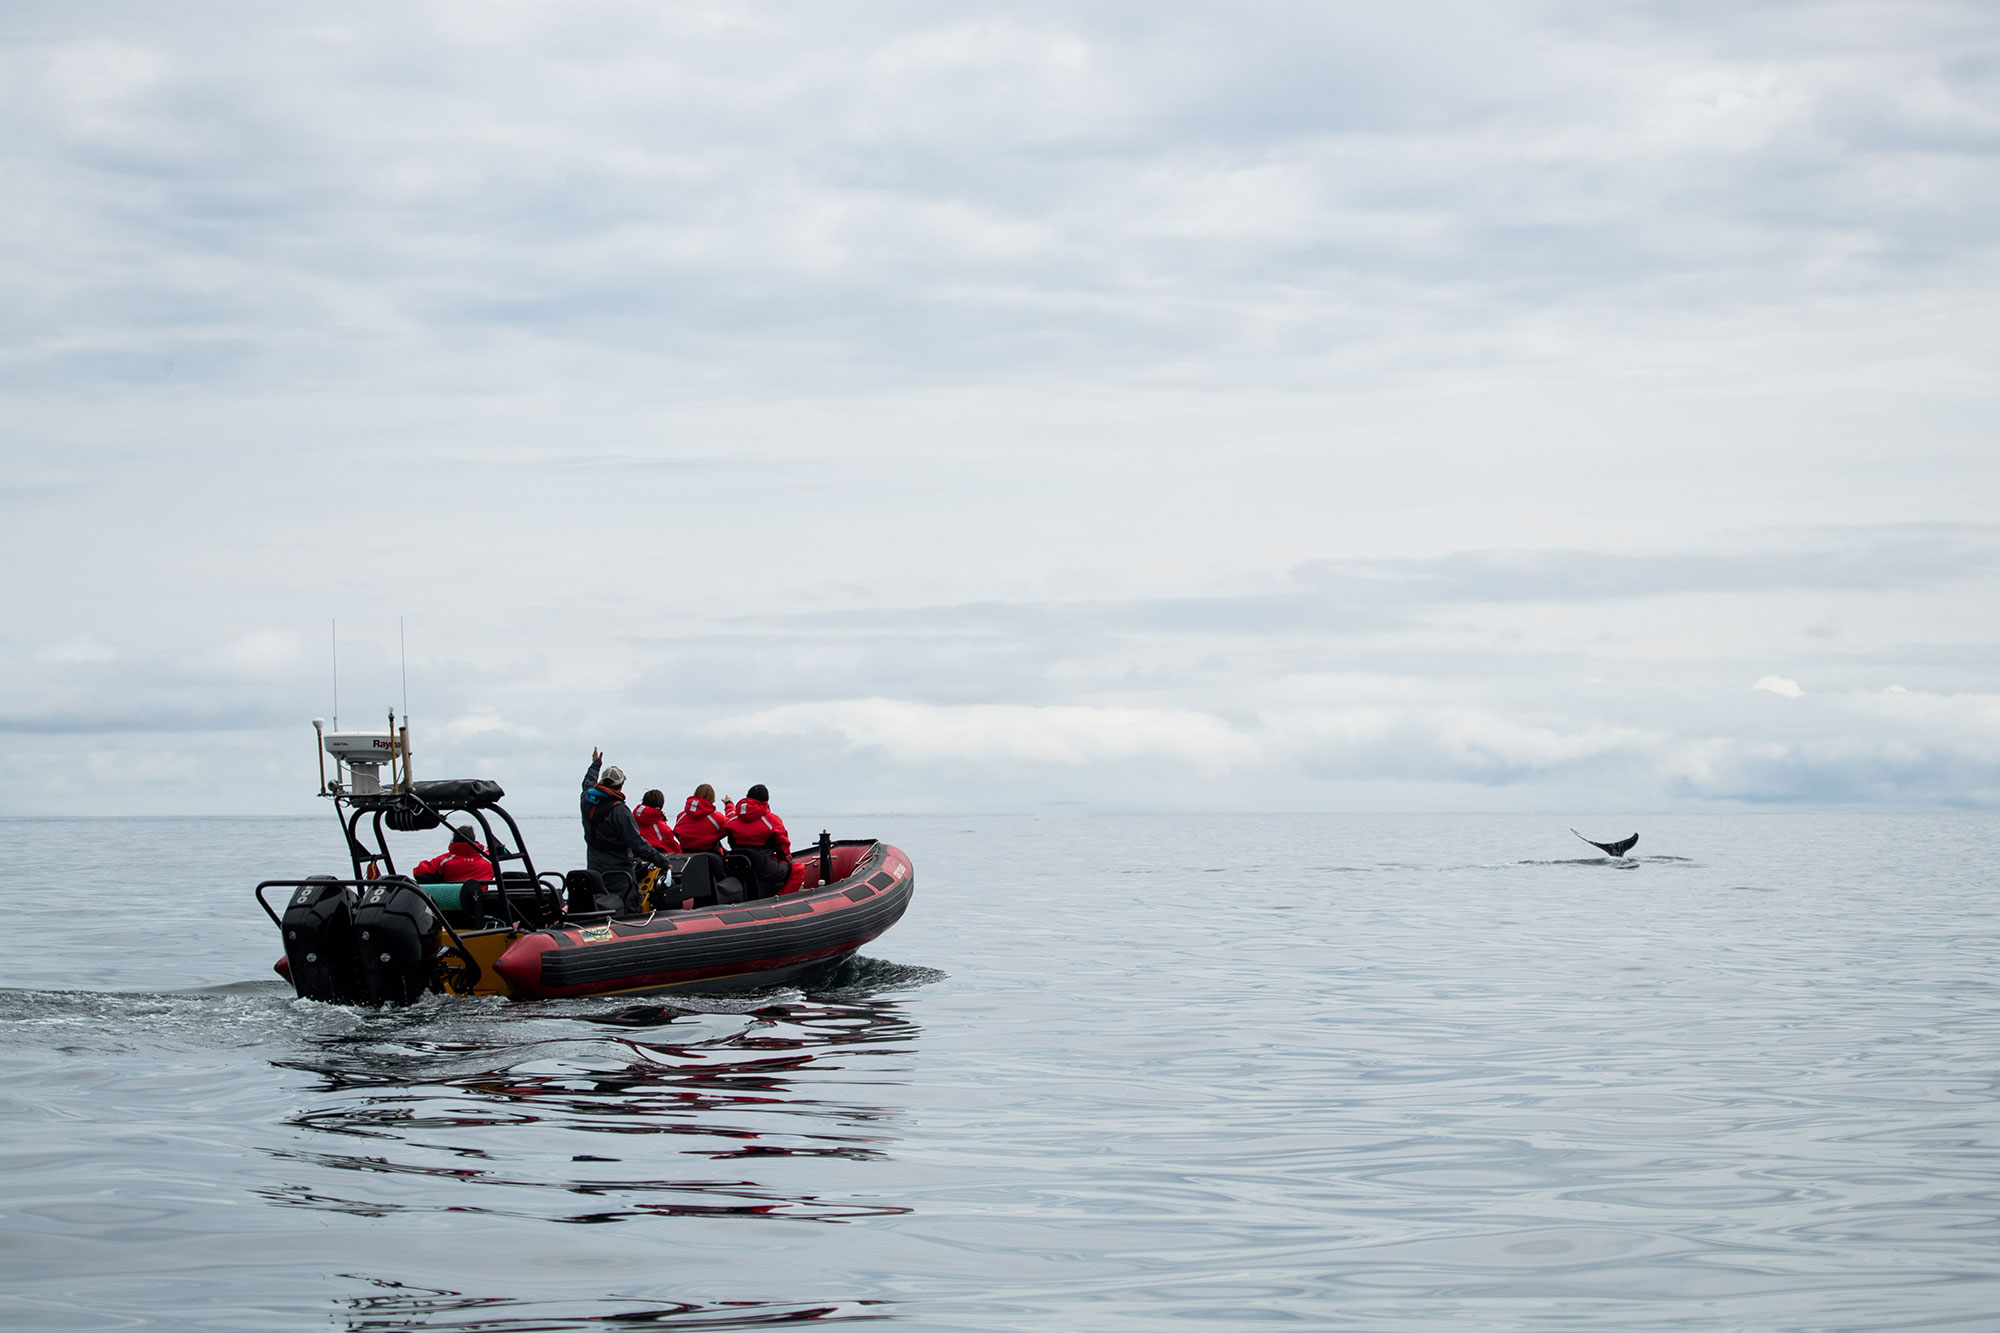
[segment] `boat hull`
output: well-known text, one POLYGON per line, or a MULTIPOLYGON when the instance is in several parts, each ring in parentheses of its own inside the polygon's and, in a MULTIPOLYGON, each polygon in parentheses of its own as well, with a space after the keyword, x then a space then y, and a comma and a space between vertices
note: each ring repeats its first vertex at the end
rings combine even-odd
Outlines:
POLYGON ((790 895, 734 906, 656 914, 648 918, 591 925, 568 924, 521 935, 493 964, 508 993, 520 999, 683 992, 715 993, 808 982, 830 973, 862 946, 888 930, 903 915, 914 892, 914 874, 907 856, 887 843, 873 843, 836 883, 790 895))

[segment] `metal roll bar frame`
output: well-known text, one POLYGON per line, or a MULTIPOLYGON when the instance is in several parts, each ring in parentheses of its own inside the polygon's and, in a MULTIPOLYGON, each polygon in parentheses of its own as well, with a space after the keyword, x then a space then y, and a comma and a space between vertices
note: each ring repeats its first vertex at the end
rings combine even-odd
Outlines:
POLYGON ((453 803, 435 805, 411 791, 363 795, 339 791, 332 793, 357 880, 368 881, 371 867, 377 879, 399 876, 387 844, 385 818, 393 811, 429 813, 441 826, 452 827, 447 814, 469 816, 481 829, 488 859, 495 867, 494 879, 466 882, 495 887, 502 924, 533 931, 564 917, 565 889, 560 877, 551 885, 544 874, 538 874, 517 823, 498 803, 461 805, 453 803), (510 873, 533 886, 535 911, 546 919, 538 921, 522 910, 507 891, 510 873), (488 812, 503 822, 511 843, 495 835, 488 812), (359 833, 363 817, 371 816, 372 849, 359 833), (504 868, 507 862, 521 862, 522 870, 510 872, 504 868))

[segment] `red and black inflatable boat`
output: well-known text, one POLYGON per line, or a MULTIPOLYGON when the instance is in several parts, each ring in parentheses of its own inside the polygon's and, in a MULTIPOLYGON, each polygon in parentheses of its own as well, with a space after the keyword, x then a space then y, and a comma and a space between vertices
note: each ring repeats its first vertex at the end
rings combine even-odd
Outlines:
POLYGON ((820 886, 817 850, 794 859, 806 866, 806 887, 773 899, 690 911, 660 912, 641 919, 611 919, 595 924, 567 922, 521 935, 500 954, 493 966, 513 996, 529 998, 684 990, 749 989, 807 981, 825 973, 892 926, 907 908, 914 888, 912 865, 901 850, 882 842, 844 842, 830 845, 834 882, 820 886))
POLYGON ((678 856, 672 875, 646 881, 642 900, 659 908, 627 916, 590 872, 537 872, 497 783, 472 779, 413 782, 406 777, 385 789, 353 792, 329 783, 347 843, 354 876, 264 881, 255 896, 284 936, 285 956, 275 966, 303 998, 339 1003, 409 1003, 428 993, 503 995, 521 999, 747 990, 780 985, 808 985, 826 976, 901 919, 915 891, 912 862, 895 846, 869 839, 834 841, 823 833, 818 845, 793 853, 789 892, 750 901, 728 901, 743 890, 736 877, 712 882, 708 865, 678 856), (467 883, 420 884, 396 870, 387 835, 436 829, 461 818, 478 824, 495 877, 467 883), (703 896, 682 893, 682 871, 703 896), (696 909, 681 905, 711 897, 721 901, 696 909))

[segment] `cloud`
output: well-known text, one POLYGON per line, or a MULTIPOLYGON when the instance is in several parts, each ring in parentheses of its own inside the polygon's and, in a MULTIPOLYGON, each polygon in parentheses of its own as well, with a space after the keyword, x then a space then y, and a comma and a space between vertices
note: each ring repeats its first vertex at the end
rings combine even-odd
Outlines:
POLYGON ((2000 693, 1970 691, 1947 693, 1911 690, 1899 685, 1891 685, 1879 691, 1853 691, 1841 696, 1842 706, 1859 716, 1873 717, 1901 727, 1924 730, 1936 735, 1957 737, 1970 746, 1981 746, 2000 754, 2000 693))
POLYGON ((775 736, 830 732, 850 746, 878 748, 897 761, 928 765, 948 761, 1014 761, 1075 766, 1108 760, 1163 759, 1204 774, 1218 773, 1255 757, 1255 745, 1218 718, 1189 710, 1077 706, 1026 707, 1015 705, 940 706, 901 700, 870 698, 785 706, 708 723, 701 731, 710 736, 775 736))
POLYGON ((877 697, 788 706, 719 719, 699 729, 713 738, 836 736, 845 747, 879 752, 891 762, 930 769, 983 763, 1105 768, 1140 761, 1162 764, 1189 777, 1299 771, 1313 780, 1460 783, 1493 786, 1527 781, 1613 756, 1644 757, 1669 741, 1665 734, 1636 728, 1589 725, 1576 728, 1508 716, 1495 710, 1418 703, 1436 689, 1419 681, 1374 680, 1366 692, 1404 700, 1399 703, 1269 711, 1242 725, 1199 710, 1100 706, 936 705, 877 697))
POLYGON ((275 630, 260 630, 239 636, 219 650, 215 658, 218 669, 226 674, 242 678, 266 678, 291 675, 299 667, 303 656, 301 646, 296 637, 288 632, 275 630))
POLYGON ((408 616, 424 769, 484 766, 562 809, 583 751, 600 742, 662 772, 757 770, 812 800, 993 805, 1060 788, 1165 806, 1367 804, 1381 783, 1418 802, 1977 802, 1992 790, 1984 697, 2000 661, 1987 606, 2000 580, 1995 412, 2000 15, 1990 5, 1425 3, 1397 8, 1055 4, 741 10, 628 3, 353 4, 333 28, 240 0, 190 11, 26 0, 0 39, 0 151, 0 401, 6 644, 0 644, 0 809, 67 808, 43 775, 86 751, 158 776, 163 809, 280 797, 217 778, 298 750, 303 717, 329 711, 323 624, 341 618, 344 706, 367 717, 403 696, 393 646, 345 639, 408 616), (1760 679, 1813 682, 1770 706, 1760 679))
POLYGON ((1958 747, 1853 741, 1845 738, 1826 738, 1794 744, 1781 743, 1738 747, 1667 787, 1668 796, 1751 806, 1854 806, 1990 808, 2000 803, 2000 760, 1967 754, 1958 747))
POLYGON ((535 744, 545 741, 546 736, 540 729, 520 724, 490 713, 471 713, 452 719, 438 729, 445 742, 462 747, 466 742, 479 738, 491 738, 535 744))
POLYGON ((97 663, 115 660, 117 653, 95 637, 83 636, 65 642, 52 645, 42 650, 41 655, 45 660, 61 663, 97 663))
MULTIPOLYGON (((1399 801, 1573 801, 1581 795, 1623 803, 1983 802, 1999 752, 1993 698, 1961 683, 1989 678, 1994 649, 1979 640, 1927 648, 1880 637, 1876 618, 1930 603, 1949 612, 1982 577, 1985 529, 1903 532, 1807 533, 1810 545, 1757 562, 1697 553, 1473 551, 1419 559, 1306 561, 1231 594, 836 608, 785 615, 672 617, 669 631, 511 643, 484 635, 480 617, 418 618, 411 678, 417 727, 421 771, 496 776, 529 801, 566 796, 569 770, 596 744, 665 787, 683 770, 777 781, 801 797, 850 807, 878 800, 988 806, 1058 791, 1158 806, 1355 804, 1391 783, 1399 801), (1780 650, 1816 683, 1813 692, 1750 665, 1780 650), (1768 577, 1732 590, 1716 570, 1761 567, 1768 577), (1810 633, 1832 607, 1848 627, 1835 642, 1810 633), (1752 709, 1744 694, 1780 693, 1788 708, 1752 709)), ((215 647, 196 632, 137 653, 113 634, 8 646, 0 661, 9 700, 0 729, 139 755, 146 737, 170 737, 177 765, 207 751, 240 765, 242 744, 262 735, 276 754, 303 753, 303 718, 327 708, 325 669, 302 645, 318 626, 240 631, 215 647)), ((365 700, 401 701, 394 624, 379 643, 343 619, 342 688, 351 713, 365 700)), ((24 771, 0 782, 0 801, 40 789, 24 771)), ((607 464, 573 471, 588 478, 623 475, 607 464)))
POLYGON ((1487 708, 1433 707, 1378 707, 1268 715, 1264 725, 1313 777, 1364 781, 1385 779, 1503 785, 1596 766, 1613 757, 1628 760, 1626 768, 1639 768, 1671 738, 1659 731, 1638 727, 1528 719, 1487 708))
POLYGON ((1688 801, 1734 805, 1936 804, 1982 806, 2000 799, 2000 717, 1991 700, 1916 703, 1922 726, 1870 725, 1882 696, 1832 702, 1850 720, 1797 733, 1745 731, 1726 735, 1426 701, 1437 689, 1418 680, 1355 682, 1362 697, 1350 706, 1276 708, 1242 724, 1189 709, 988 706, 946 707, 881 698, 792 706, 720 719, 699 729, 709 739, 776 742, 755 752, 757 765, 810 752, 829 767, 842 761, 818 748, 824 738, 848 756, 871 755, 876 768, 923 775, 918 786, 949 803, 979 800, 980 774, 1037 775, 1029 789, 1041 797, 1073 790, 1113 804, 1146 804, 1178 790, 1177 802, 1224 808, 1311 808, 1313 791, 1400 793, 1427 787, 1457 802, 1539 791, 1548 799, 1643 808, 1688 801))
POLYGON ((65 44, 51 51, 46 58, 49 82, 58 95, 73 103, 88 106, 126 100, 139 95, 158 83, 168 63, 159 51, 114 42, 88 41, 65 44))
POLYGON ((1467 551, 1424 560, 1363 560, 1309 564, 1298 571, 1300 578, 1331 589, 1374 589, 1385 595, 1426 602, 1601 601, 1696 593, 1746 594, 1823 589, 1891 589, 1978 578, 2000 568, 2000 530, 1969 526, 1933 529, 1854 531, 1837 543, 1791 550, 1682 551, 1650 553, 1551 550, 1467 551))
MULTIPOLYGON (((896 10, 799 10, 747 24, 680 24, 619 4, 572 14, 532 6, 470 25, 449 6, 357 7, 342 41, 236 4, 207 24, 167 25, 137 7, 103 14, 104 35, 43 57, 49 78, 74 100, 123 109, 85 132, 18 113, 16 160, 32 167, 46 255, 26 317, 37 334, 14 366, 115 379, 164 374, 236 384, 271 369, 338 382, 362 359, 392 371, 417 350, 502 385, 552 343, 657 358, 763 383, 923 382, 1040 369, 1227 383, 1246 372, 1302 384, 1377 368, 1390 347, 1465 367, 1586 353, 1599 316, 1667 321, 1696 296, 1755 322, 1769 305, 1862 290, 1891 301, 1914 264, 1984 263, 1991 123, 1977 69, 1951 55, 1993 38, 1993 21, 1968 4, 1784 50, 1751 20, 1647 10, 1643 21, 1542 6, 1437 5, 1390 21, 1258 5, 1225 25, 1195 7, 972 8, 943 20, 896 10), (241 60, 238 40, 279 55, 241 60)), ((1839 7, 1808 6, 1816 33, 1839 7)))

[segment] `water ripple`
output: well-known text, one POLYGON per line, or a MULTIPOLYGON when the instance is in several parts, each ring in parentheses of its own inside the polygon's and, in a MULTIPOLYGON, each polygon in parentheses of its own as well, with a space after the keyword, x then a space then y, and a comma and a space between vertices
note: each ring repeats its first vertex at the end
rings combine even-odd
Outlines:
MULTIPOLYGON (((1236 1328, 1273 1321, 1336 1328, 1989 1328, 2000 1301, 2000 908, 1991 817, 1646 818, 1646 857, 1571 857, 1568 820, 1262 817, 1200 824, 1134 818, 902 820, 926 887, 881 951, 812 993, 526 1004, 432 1000, 398 1013, 300 1003, 269 979, 268 922, 235 947, 236 969, 184 977, 134 953, 130 985, 76 987, 49 958, 115 959, 102 938, 35 903, 5 949, 18 990, 0 990, 0 1315, 22 1326, 492 1330, 903 1320, 923 1328, 1236 1328)), ((152 928, 212 940, 244 905, 190 868, 152 928)), ((260 825, 244 848, 282 840, 260 825)))

